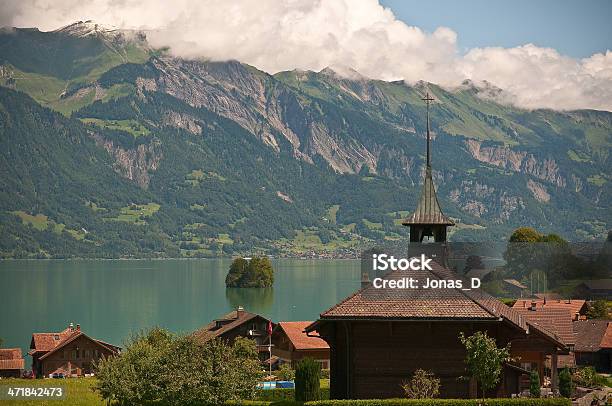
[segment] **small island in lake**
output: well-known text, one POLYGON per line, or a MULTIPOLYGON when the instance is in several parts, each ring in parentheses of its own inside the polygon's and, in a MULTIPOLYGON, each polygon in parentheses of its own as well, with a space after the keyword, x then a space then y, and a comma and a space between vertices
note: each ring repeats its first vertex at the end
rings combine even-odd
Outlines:
POLYGON ((254 257, 250 260, 240 257, 234 260, 231 265, 225 282, 227 287, 232 288, 264 288, 273 286, 274 276, 274 271, 270 260, 266 257, 254 257))

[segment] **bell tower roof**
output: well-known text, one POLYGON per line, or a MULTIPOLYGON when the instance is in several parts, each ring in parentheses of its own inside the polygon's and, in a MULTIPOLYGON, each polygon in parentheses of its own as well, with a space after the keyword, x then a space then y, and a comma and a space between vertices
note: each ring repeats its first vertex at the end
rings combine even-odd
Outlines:
POLYGON ((440 207, 437 197, 434 184, 432 178, 432 171, 430 165, 426 169, 425 177, 419 201, 416 209, 413 214, 402 222, 403 225, 431 224, 453 226, 454 222, 444 215, 440 207))
MULTIPOLYGON (((422 240, 422 236, 433 232, 426 226, 441 226, 444 228, 447 226, 453 226, 454 222, 449 218, 443 214, 438 201, 432 175, 430 145, 430 132, 429 105, 434 99, 427 93, 422 100, 426 102, 427 106, 427 144, 426 167, 425 175, 420 197, 417 207, 413 214, 401 223, 406 226, 411 226, 411 239, 414 230, 416 234, 420 234, 418 241, 422 240)), ((445 238, 445 231, 443 237, 439 232, 439 237, 445 238)))

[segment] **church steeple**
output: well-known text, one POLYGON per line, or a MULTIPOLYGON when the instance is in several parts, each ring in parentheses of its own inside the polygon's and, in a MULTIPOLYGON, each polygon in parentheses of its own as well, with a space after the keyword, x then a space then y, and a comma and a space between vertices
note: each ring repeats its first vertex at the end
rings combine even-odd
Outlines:
POLYGON ((436 194, 435 188, 432 177, 430 142, 430 131, 429 108, 430 103, 434 100, 427 91, 426 95, 422 100, 426 102, 427 108, 427 148, 425 176, 421 193, 417 207, 413 214, 402 222, 403 226, 410 226, 410 241, 419 243, 423 241, 424 237, 433 237, 434 242, 446 242, 447 226, 453 226, 454 222, 444 215, 440 207, 436 194))

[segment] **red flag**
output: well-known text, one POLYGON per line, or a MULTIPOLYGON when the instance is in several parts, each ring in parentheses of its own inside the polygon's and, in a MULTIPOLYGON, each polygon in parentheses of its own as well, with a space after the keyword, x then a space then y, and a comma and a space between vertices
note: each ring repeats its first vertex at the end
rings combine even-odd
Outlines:
POLYGON ((272 334, 273 326, 272 328, 272 323, 273 322, 269 321, 268 320, 267 333, 270 337, 272 334))

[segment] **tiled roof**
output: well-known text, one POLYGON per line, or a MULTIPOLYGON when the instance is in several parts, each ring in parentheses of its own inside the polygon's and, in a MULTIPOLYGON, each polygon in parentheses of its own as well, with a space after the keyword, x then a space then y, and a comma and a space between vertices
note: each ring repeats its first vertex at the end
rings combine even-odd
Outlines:
MULTIPOLYGON (((546 326, 530 321, 517 311, 482 290, 442 289, 377 289, 370 285, 353 294, 320 315, 321 321, 337 319, 418 319, 460 320, 464 319, 493 320, 504 320, 527 333, 530 329, 536 331, 561 347, 567 346, 561 336, 546 326)), ((395 271, 385 276, 386 279, 393 279, 397 280, 404 277, 412 277, 418 280, 420 285, 426 278, 435 279, 458 279, 457 275, 436 263, 432 262, 433 271, 395 271)), ((319 321, 307 326, 308 331, 316 330, 319 321)))
MULTIPOLYGON (((403 318, 426 319, 494 319, 499 316, 495 313, 504 308, 510 309, 499 301, 492 299, 499 305, 494 312, 488 310, 491 297, 475 291, 463 291, 459 289, 406 289, 378 288, 371 285, 358 291, 333 307, 321 314, 321 318, 403 318)), ((436 263, 432 262, 433 271, 394 271, 384 277, 389 280, 398 280, 411 277, 418 280, 419 285, 424 284, 426 279, 454 279, 456 276, 436 263)))
POLYGON ((575 351, 582 352, 596 352, 603 348, 610 348, 612 345, 608 347, 601 346, 609 343, 605 343, 607 330, 610 330, 610 320, 582 320, 573 322, 573 327, 576 337, 575 351))
POLYGON ((203 341, 207 341, 216 337, 218 337, 231 330, 257 317, 262 317, 256 314, 248 312, 244 310, 238 311, 234 310, 218 319, 211 322, 205 326, 197 330, 193 334, 194 337, 203 341), (219 327, 216 326, 218 321, 223 324, 219 327))
POLYGON ((529 310, 529 308, 515 307, 513 309, 521 314, 527 320, 530 325, 537 325, 559 336, 564 343, 570 345, 575 344, 575 337, 572 325, 572 314, 569 310, 561 308, 550 308, 546 307, 542 308, 536 308, 536 310, 529 310))
POLYGON ((28 354, 32 355, 36 353, 43 353, 41 359, 46 357, 63 347, 70 342, 81 336, 84 336, 103 347, 113 352, 118 352, 120 347, 97 340, 86 335, 82 330, 70 327, 58 333, 33 333, 31 343, 30 350, 28 354))
POLYGON ((21 348, 13 348, 11 349, 0 349, 0 370, 5 370, 24 369, 24 360, 22 356, 21 348))
POLYGON ((324 350, 329 349, 329 345, 321 338, 308 336, 303 330, 313 322, 309 321, 298 321, 296 322, 279 322, 277 327, 283 330, 293 345, 298 350, 324 350))
POLYGON ((77 332, 77 331, 69 327, 62 331, 57 333, 32 333, 32 339, 30 349, 31 349, 29 353, 31 354, 35 352, 46 352, 51 350, 55 348, 59 345, 65 340, 77 332))
POLYGON ((425 177, 420 197, 417 208, 413 214, 402 222, 403 225, 425 224, 454 225, 454 222, 444 215, 441 209, 437 198, 434 184, 432 178, 431 167, 427 166, 425 177))
POLYGON ((20 348, 13 348, 9 349, 0 349, 0 360, 9 360, 18 359, 22 358, 22 353, 20 348))
POLYGON ((520 309, 525 309, 530 307, 532 303, 535 303, 537 308, 545 308, 564 309, 570 311, 572 315, 579 313, 586 304, 585 300, 567 299, 546 299, 546 302, 542 299, 519 299, 514 303, 513 308, 520 309))

